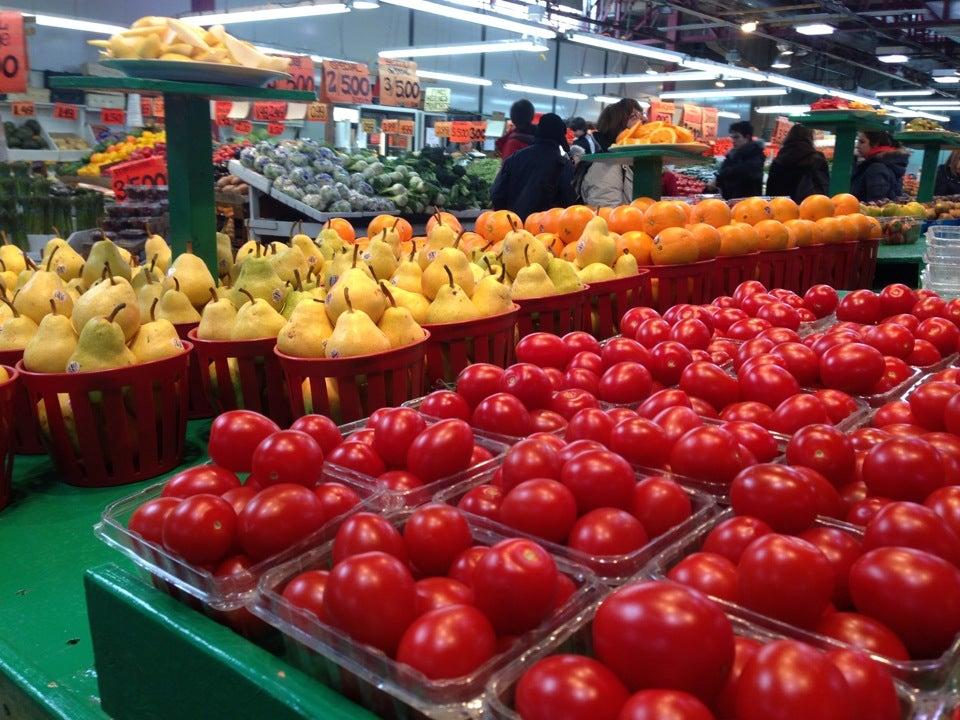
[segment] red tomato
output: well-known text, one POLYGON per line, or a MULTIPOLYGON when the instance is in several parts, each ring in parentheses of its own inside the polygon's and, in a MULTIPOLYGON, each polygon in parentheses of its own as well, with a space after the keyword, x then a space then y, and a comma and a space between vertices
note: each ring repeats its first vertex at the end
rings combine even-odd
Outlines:
POLYGON ((900 703, 893 680, 887 670, 864 653, 843 649, 835 649, 828 652, 827 656, 841 672, 845 678, 854 712, 854 717, 863 720, 899 720, 901 713, 900 703))
POLYGON ((822 402, 816 395, 803 393, 799 393, 788 398, 778 405, 773 414, 770 424, 771 430, 785 434, 793 434, 810 425, 830 423, 830 419, 822 402))
POLYGON ((960 329, 951 321, 941 317, 931 317, 921 321, 916 331, 916 338, 928 341, 936 347, 941 356, 946 356, 956 352, 960 343, 960 329))
POLYGON ((611 431, 608 443, 610 450, 625 458, 630 464, 646 467, 657 468, 666 466, 669 455, 670 447, 666 440, 665 432, 658 424, 646 418, 636 417, 619 422, 611 431))
POLYGON ((493 627, 481 611, 467 605, 454 605, 433 610, 417 618, 406 630, 399 643, 396 656, 397 661, 409 665, 433 680, 456 678, 470 674, 495 655, 497 639, 493 627))
POLYGON ((393 656, 406 630, 416 617, 416 592, 413 578, 405 565, 395 557, 382 552, 365 552, 347 558, 335 564, 328 577, 323 599, 325 612, 333 625, 341 629, 356 641, 373 646, 393 656))
POLYGON ((853 446, 847 436, 830 425, 824 424, 817 424, 804 427, 794 434, 787 445, 786 458, 789 463, 808 467, 818 472, 836 485, 843 485, 852 479, 855 458, 853 446))
POLYGON ((557 413, 550 410, 541 409, 530 412, 531 428, 535 433, 540 432, 545 432, 550 433, 564 428, 567 423, 565 419, 557 413))
POLYGON ((884 321, 886 323, 893 323, 901 325, 914 333, 919 325, 919 321, 917 317, 908 313, 902 313, 887 317, 884 321))
POLYGON ((652 419, 665 409, 671 407, 681 406, 691 408, 690 400, 686 393, 681 390, 671 389, 663 389, 652 394, 638 407, 637 411, 638 415, 645 418, 652 419))
POLYGON ((360 512, 347 518, 339 528, 334 539, 332 556, 334 565, 349 557, 372 551, 384 552, 397 558, 404 564, 408 563, 408 553, 402 537, 395 527, 382 516, 367 512, 360 512))
POLYGON ((128 522, 128 527, 130 531, 137 534, 145 540, 158 544, 162 544, 163 523, 168 514, 180 503, 181 498, 173 497, 159 497, 148 501, 139 506, 132 514, 128 522))
POLYGON ((323 598, 330 572, 317 570, 309 570, 301 573, 289 581, 282 592, 282 597, 294 606, 312 613, 322 622, 329 623, 329 619, 324 612, 323 598))
POLYGON ((268 418, 255 412, 246 410, 232 410, 220 414, 211 424, 208 453, 215 464, 235 472, 250 472, 253 452, 263 439, 280 430, 279 426, 268 418))
POLYGON ((863 539, 864 551, 882 547, 909 547, 928 552, 956 565, 960 562, 960 539, 937 513, 925 506, 907 502, 892 502, 879 510, 866 526, 863 539))
MULTIPOLYGON (((311 488, 319 482, 323 474, 324 455, 320 444, 311 436, 304 432, 293 430, 283 430, 272 434, 263 440, 253 453, 251 465, 252 471, 264 487, 280 484, 298 484, 311 488)), ((420 414, 410 410, 418 418, 420 414)))
POLYGON ((719 414, 715 408, 711 404, 700 398, 694 397, 690 397, 691 407, 699 416, 714 419, 719 419, 719 414))
MULTIPOLYGON (((850 342, 857 342, 861 340, 859 334, 851 332, 832 332, 823 335, 812 341, 810 347, 818 357, 822 356, 828 349, 850 342)), ((807 344, 813 336, 804 339, 804 344, 807 344)))
POLYGON ((682 407, 672 407, 664 410, 654 418, 654 422, 661 426, 665 433, 667 444, 671 446, 684 434, 691 429, 702 426, 704 423, 693 409, 682 407))
POLYGON ((861 614, 850 612, 825 613, 814 630, 819 634, 836 639, 857 649, 883 656, 894 660, 907 661, 911 659, 906 648, 894 632, 878 621, 861 614))
POLYGON ((939 488, 928 496, 923 504, 941 517, 947 526, 960 537, 960 486, 953 485, 939 488))
POLYGON ((578 389, 583 390, 595 396, 599 394, 600 377, 595 373, 579 367, 575 367, 567 370, 564 374, 562 384, 563 389, 578 389))
POLYGON ((475 408, 471 423, 475 428, 510 436, 521 437, 529 434, 531 424, 529 412, 521 401, 511 394, 500 392, 483 399, 475 408))
POLYGON ((728 484, 741 469, 743 464, 739 452, 739 444, 732 434, 718 427, 704 426, 692 429, 682 436, 673 446, 670 456, 670 466, 675 473, 706 482, 728 484))
POLYGON ((678 342, 672 341, 664 341, 651 348, 649 369, 654 379, 664 385, 675 385, 679 382, 682 371, 693 361, 690 350, 678 342))
POLYGON ((884 355, 902 359, 906 359, 912 351, 914 338, 913 334, 907 327, 894 323, 886 322, 870 328, 863 334, 863 342, 875 348, 884 355))
POLYGON ((897 437, 874 446, 866 455, 863 466, 863 477, 872 495, 898 500, 921 502, 930 494, 944 484, 944 470, 939 453, 932 445, 917 438, 897 437))
POLYGON ((552 393, 552 386, 548 375, 536 365, 527 363, 517 363, 508 367, 501 376, 500 385, 501 390, 518 398, 528 410, 531 410, 544 407, 549 404, 552 393))
POLYGON ((877 444, 892 437, 887 433, 879 428, 871 427, 862 427, 850 432, 847 437, 855 452, 865 452, 877 444))
POLYGON ((887 393, 908 379, 911 373, 911 369, 904 360, 897 358, 888 356, 884 358, 884 371, 879 383, 870 391, 872 395, 887 393))
POLYGON ((560 456, 553 445, 539 440, 528 439, 521 441, 509 449, 505 455, 502 467, 503 473, 502 481, 504 490, 508 491, 523 481, 535 478, 559 479, 562 463, 560 456))
POLYGON ((759 293, 766 293, 767 289, 762 283, 756 280, 748 280, 742 282, 734 289, 733 298, 739 306, 743 304, 744 300, 759 293))
POLYGON ((752 401, 747 402, 741 402, 725 407, 721 413, 721 418, 726 421, 742 421, 753 422, 770 430, 772 423, 773 413, 773 409, 763 403, 752 401))
POLYGON ((474 570, 482 557, 489 551, 489 548, 484 546, 474 546, 461 553, 451 566, 448 573, 448 577, 452 579, 460 582, 468 587, 472 588, 474 570))
POLYGON ((636 478, 630 464, 620 456, 608 451, 584 451, 563 464, 559 479, 575 496, 579 515, 597 508, 608 507, 626 509, 630 507, 636 478))
POLYGON ((785 343, 796 343, 801 344, 801 340, 799 334, 794 330, 783 327, 777 327, 775 326, 761 333, 757 339, 768 339, 774 343, 774 346, 785 343))
POLYGON ((840 608, 850 607, 850 599, 847 579, 851 565, 862 555, 861 542, 851 534, 837 528, 818 526, 809 528, 800 534, 800 538, 814 545, 827 559, 833 567, 835 579, 832 601, 835 607, 840 608))
POLYGON ((875 386, 883 375, 884 367, 883 356, 874 348, 862 343, 853 342, 839 345, 827 350, 820 358, 820 373, 823 384, 828 387, 856 394, 866 394, 875 386))
POLYGON ((738 401, 739 387, 736 379, 711 362, 698 361, 687 365, 683 370, 679 379, 680 389, 691 396, 703 399, 715 408, 722 408, 738 401))
POLYGON ((635 337, 636 331, 640 323, 649 318, 655 318, 660 316, 658 312, 652 308, 646 307, 635 307, 627 310, 620 319, 619 328, 621 335, 628 337, 635 337))
POLYGON ((324 456, 328 455, 333 449, 343 441, 342 434, 334 422, 326 416, 313 414, 300 417, 291 425, 290 429, 304 432, 311 436, 321 447, 324 456))
POLYGON ((232 506, 220 497, 208 494, 199 494, 183 499, 164 516, 162 528, 162 541, 165 548, 181 557, 188 563, 198 565, 212 565, 224 558, 236 542, 237 518, 232 506))
POLYGON ((741 470, 730 486, 730 502, 736 514, 755 517, 766 523, 777 532, 798 533, 811 525, 817 513, 817 495, 813 486, 800 474, 793 469, 785 466, 770 464, 761 464, 741 470))
POLYGON ((799 342, 783 342, 771 348, 770 353, 781 358, 785 367, 797 380, 800 385, 805 386, 813 385, 819 379, 819 367, 817 354, 813 350, 799 342))
MULTIPOLYGON (((418 488, 423 488, 423 482, 409 471, 401 470, 386 471, 377 478, 377 482, 386 489, 393 492, 404 492, 418 488)), ((407 504, 409 505, 411 501, 426 493, 412 493, 407 498, 407 504)))
POLYGON ((573 493, 564 485, 558 481, 544 478, 538 478, 524 481, 510 490, 504 498, 500 507, 500 521, 521 532, 531 534, 555 543, 563 543, 567 538, 577 519, 577 504, 573 493))
POLYGON ((321 504, 325 519, 329 520, 344 514, 360 503, 360 497, 356 491, 341 483, 333 482, 326 482, 318 485, 314 488, 314 492, 321 504))
POLYGON ((568 333, 562 337, 565 344, 572 348, 574 352, 589 351, 600 355, 601 347, 598 341, 589 333, 582 331, 574 331, 568 333))
POLYGON ((561 717, 570 720, 618 720, 622 708, 628 697, 627 690, 617 677, 601 663, 591 658, 578 655, 562 654, 553 655, 538 661, 524 673, 517 684, 515 694, 515 706, 517 714, 525 720, 556 720, 561 717))
POLYGON ((916 367, 927 367, 939 362, 942 358, 941 354, 933 344, 926 340, 917 337, 914 341, 913 351, 905 360, 910 365, 916 367))
POLYGON ((416 599, 416 612, 418 616, 430 611, 453 605, 473 605, 473 593, 471 589, 460 581, 447 577, 431 577, 419 580, 415 583, 416 599))
POLYGON ((667 577, 675 582, 691 587, 705 594, 734 603, 737 601, 737 567, 724 556, 706 552, 697 552, 685 557, 667 573, 667 577))
POLYGON ((813 312, 817 318, 823 318, 832 313, 837 309, 839 301, 838 295, 834 289, 828 285, 820 284, 808 288, 803 297, 804 306, 813 312))
POLYGON ((907 286, 903 284, 896 283, 885 286, 879 294, 881 305, 882 316, 888 318, 893 315, 909 313, 917 301, 917 296, 915 292, 907 286))
POLYGON ((203 464, 179 472, 167 481, 161 493, 161 497, 182 499, 194 495, 202 494, 221 495, 229 490, 240 487, 240 483, 235 474, 228 470, 213 464, 203 464))
POLYGON ((437 390, 426 396, 420 406, 420 411, 427 416, 444 419, 458 419, 467 421, 471 419, 472 411, 466 400, 457 393, 446 390, 437 390))
POLYGON ((637 411, 624 407, 614 407, 614 408, 607 410, 607 414, 614 423, 614 427, 625 420, 638 419, 639 417, 636 412, 637 411))
POLYGON ((623 707, 618 720, 661 720, 666 717, 675 720, 713 720, 714 716, 702 702, 691 694, 674 690, 643 690, 633 695, 623 707))
POLYGON ((544 371, 547 375, 550 381, 552 390, 555 391, 562 389, 563 385, 564 372, 556 368, 549 367, 551 368, 544 368, 544 371))
POLYGON ((768 304, 778 302, 775 296, 765 292, 754 294, 743 298, 740 302, 740 306, 750 317, 755 317, 762 306, 768 304))
POLYGON ((501 391, 501 380, 504 369, 488 363, 473 363, 462 370, 459 374, 456 381, 456 391, 473 409, 484 399, 501 391))
POLYGON ((602 601, 594 618, 592 630, 594 652, 631 690, 650 688, 669 688, 689 692, 708 702, 712 701, 723 687, 733 663, 734 647, 732 626, 720 607, 696 591, 681 585, 659 582, 635 582, 615 590, 602 601))
POLYGON ((603 370, 621 362, 634 362, 646 365, 649 361, 650 354, 647 348, 637 341, 626 337, 614 337, 606 341, 603 345, 600 353, 603 370))
POLYGON ((745 400, 761 402, 772 408, 776 408, 779 404, 789 397, 800 392, 800 387, 796 379, 784 368, 770 363, 753 367, 740 377, 740 385, 741 397, 745 400))
POLYGON ((836 310, 837 319, 843 321, 851 321, 868 325, 872 325, 880 321, 882 314, 881 302, 878 295, 869 290, 861 289, 850 293, 841 299, 836 310))
POLYGON ((429 426, 416 437, 409 447, 407 455, 407 468, 426 484, 461 472, 467 468, 472 452, 474 441, 472 430, 467 423, 457 419, 446 419, 429 426))
POLYGON ((567 389, 554 393, 552 398, 550 409, 568 420, 578 411, 587 407, 599 407, 599 404, 595 396, 590 393, 580 389, 567 389))
POLYGON ((346 468, 362 474, 376 477, 384 473, 386 469, 384 462, 370 445, 364 443, 348 441, 334 448, 326 459, 329 464, 346 468))
POLYGON ((726 331, 729 337, 736 340, 748 340, 754 338, 762 332, 772 327, 768 321, 758 318, 751 317, 733 323, 726 331))
POLYGON ((457 507, 465 512, 467 512, 496 521, 500 520, 500 507, 503 501, 504 493, 502 489, 493 485, 481 485, 471 489, 459 500, 457 507))
POLYGON ((946 430, 955 435, 960 435, 960 398, 950 398, 944 408, 944 415, 943 419, 946 430))
POLYGON ((300 485, 273 485, 264 489, 246 504, 239 516, 238 532, 240 543, 245 553, 255 560, 260 560, 276 554, 292 546, 320 528, 329 519, 325 516, 323 506, 314 492, 300 485))
POLYGON ((737 687, 744 668, 748 662, 752 660, 761 645, 757 640, 739 635, 734 637, 735 645, 735 654, 733 666, 725 684, 715 704, 718 719, 725 720, 729 718, 735 718, 735 708, 737 687))
POLYGON ((577 412, 569 421, 566 429, 565 436, 568 441, 587 439, 599 442, 605 446, 609 444, 610 434, 613 428, 613 420, 602 410, 598 408, 587 408, 577 412))
POLYGON ((866 526, 881 508, 893 502, 887 498, 877 497, 867 497, 857 501, 849 508, 845 521, 860 526, 866 526))
POLYGON ((477 562, 472 577, 472 586, 477 607, 485 613, 492 623, 498 634, 518 634, 538 626, 551 610, 557 586, 557 568, 551 556, 535 542, 519 539, 503 540, 489 549, 477 562))
POLYGON ((943 315, 941 316, 949 320, 959 327, 960 327, 960 299, 954 298, 946 303, 945 309, 943 315))
POLYGON ((747 448, 759 462, 771 462, 780 452, 776 440, 770 432, 756 423, 744 421, 728 421, 721 424, 721 428, 733 434, 737 441, 747 448))
POLYGON ((692 514, 692 506, 689 496, 680 485, 664 477, 657 476, 646 478, 634 486, 632 499, 631 512, 641 523, 648 536, 652 538, 657 537, 689 518, 692 514))
POLYGON ((844 420, 858 410, 858 406, 852 397, 845 392, 834 389, 820 389, 813 392, 823 403, 832 423, 837 424, 844 420))
POLYGON ((604 366, 602 358, 599 354, 591 352, 584 351, 578 353, 573 356, 565 369, 569 370, 577 368, 587 370, 596 375, 602 374, 604 366))
POLYGON ((718 311, 715 317, 715 328, 721 332, 725 332, 734 324, 742 320, 746 320, 749 316, 744 312, 738 308, 731 307, 729 308, 724 308, 718 311))
POLYGON ((627 404, 642 401, 649 395, 652 385, 652 378, 649 371, 641 364, 634 362, 620 362, 610 366, 604 373, 599 382, 598 391, 599 398, 606 402, 627 404))
POLYGON ((472 545, 472 534, 465 518, 459 510, 449 505, 434 503, 419 507, 408 519, 403 529, 403 541, 412 566, 425 575, 444 575, 457 557, 472 545))
POLYGON ((609 556, 630 554, 644 546, 649 539, 642 525, 635 517, 624 511, 615 508, 603 507, 588 512, 578 519, 570 531, 567 544, 571 549, 579 551, 591 556, 609 556))
POLYGON ((801 322, 800 315, 796 309, 785 303, 779 302, 762 304, 758 309, 756 315, 757 318, 770 322, 772 326, 777 327, 784 328, 796 331, 799 327, 801 322))
POLYGON ((739 563, 741 557, 745 549, 757 538, 773 533, 772 527, 757 518, 738 516, 723 521, 715 526, 705 538, 702 551, 722 555, 735 564, 739 563))
POLYGON ((899 400, 886 403, 875 411, 872 422, 873 426, 880 428, 888 425, 897 424, 910 424, 914 425, 918 424, 916 419, 913 414, 908 402, 899 400))
POLYGON ((689 318, 680 321, 671 328, 670 339, 678 342, 691 350, 696 349, 706 349, 710 342, 711 336, 711 331, 706 324, 697 319, 689 318))
POLYGON ((908 398, 912 414, 918 423, 927 429, 936 431, 945 429, 944 421, 946 405, 953 396, 960 394, 960 385, 951 382, 941 381, 926 382, 915 389, 908 398))
POLYGON ((846 514, 847 507, 837 488, 819 473, 809 468, 801 466, 796 466, 792 468, 806 479, 813 488, 817 499, 816 510, 817 515, 843 520, 846 514))
POLYGON ((391 408, 381 415, 373 427, 374 432, 373 447, 379 456, 389 465, 395 467, 404 467, 406 464, 407 452, 415 437, 426 428, 426 422, 419 412, 408 408, 391 408))
POLYGON ((564 370, 572 354, 571 349, 557 336, 551 333, 537 332, 523 337, 516 346, 516 352, 517 360, 522 363, 530 363, 542 368, 551 367, 564 370))
POLYGON ((670 339, 671 325, 661 318, 650 318, 640 323, 637 327, 634 337, 640 344, 649 349, 659 343, 670 339))

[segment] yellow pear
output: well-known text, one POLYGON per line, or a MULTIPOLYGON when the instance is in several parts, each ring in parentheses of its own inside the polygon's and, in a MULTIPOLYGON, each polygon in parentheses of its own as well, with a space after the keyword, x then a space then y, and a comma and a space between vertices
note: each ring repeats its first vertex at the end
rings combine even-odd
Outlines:
POLYGON ((42 319, 35 334, 28 342, 24 350, 23 360, 24 368, 32 372, 63 373, 70 357, 75 351, 78 337, 67 315, 58 314, 56 303, 50 300, 51 312, 42 319))
POLYGON ((557 291, 542 265, 535 263, 530 263, 521 268, 518 272, 511 287, 511 295, 513 299, 527 299, 555 295, 557 291))
POLYGON ((299 303, 293 311, 290 318, 280 331, 277 338, 277 347, 280 352, 297 357, 312 357, 321 358, 326 356, 325 348, 327 340, 334 331, 327 316, 323 301, 315 298, 309 298, 299 303))
POLYGON ((174 287, 163 292, 158 299, 158 303, 151 303, 149 315, 150 320, 161 319, 175 325, 199 323, 201 317, 185 293, 180 290, 179 280, 173 276, 174 287))
POLYGON ((427 323, 432 324, 438 324, 467 321, 476 319, 480 317, 479 311, 461 287, 455 283, 452 271, 446 267, 448 282, 440 287, 435 298, 431 304, 427 316, 427 323))
POLYGON ((436 217, 438 222, 431 230, 428 234, 426 243, 420 251, 418 259, 419 265, 423 271, 438 257, 440 251, 444 248, 452 247, 458 240, 458 234, 448 225, 443 225, 441 216, 437 213, 436 217))
POLYGON ((435 260, 431 262, 423 272, 421 283, 424 295, 430 300, 434 300, 440 288, 448 282, 447 273, 451 272, 454 278, 454 282, 461 287, 468 297, 472 296, 475 282, 469 261, 464 253, 454 246, 439 250, 435 260))
POLYGON ((357 253, 355 245, 355 249, 353 259, 354 265, 340 276, 326 297, 326 307, 330 320, 335 323, 341 314, 347 310, 345 290, 349 288, 353 307, 357 310, 364 312, 375 325, 383 314, 386 303, 386 299, 377 283, 369 274, 369 268, 356 265, 357 253))
POLYGON ((49 259, 55 252, 57 256, 52 268, 65 282, 81 276, 84 263, 82 256, 73 249, 66 241, 59 237, 55 237, 50 239, 45 246, 41 260, 41 265, 49 264, 49 259))
POLYGON ((613 267, 616 277, 625 277, 639 275, 639 267, 636 259, 628 250, 624 249, 622 254, 617 259, 613 267))
POLYGON ((38 326, 31 318, 20 314, 12 304, 5 299, 0 299, 3 303, 7 305, 12 315, 0 325, 0 350, 23 350, 37 331, 38 326))
POLYGON ((540 264, 545 271, 551 255, 541 241, 521 227, 517 227, 505 236, 502 246, 503 262, 510 277, 516 278, 522 267, 532 264, 540 264))
POLYGON ((210 288, 211 301, 205 305, 196 333, 200 339, 211 340, 231 340, 233 327, 237 314, 237 310, 232 301, 226 297, 218 297, 214 289, 210 288))
POLYGON ((384 333, 390 342, 391 347, 402 347, 421 340, 424 336, 424 331, 407 308, 398 305, 386 284, 382 280, 379 285, 391 304, 385 309, 377 327, 384 333))
POLYGON ((126 307, 122 303, 112 310, 107 317, 99 316, 91 318, 84 326, 78 337, 76 348, 68 360, 66 367, 68 373, 99 371, 130 366, 137 362, 136 357, 125 344, 124 329, 114 320, 126 307))
POLYGON ((610 266, 600 262, 596 262, 588 265, 580 270, 578 274, 581 280, 586 283, 599 282, 614 279, 618 276, 610 266))
POLYGON ((61 276, 52 270, 52 263, 58 251, 56 247, 49 256, 44 269, 38 269, 27 281, 14 298, 14 305, 19 311, 38 323, 50 312, 50 301, 55 301, 59 304, 66 315, 70 315, 73 307, 73 299, 66 291, 65 283, 61 276))
POLYGON ((163 237, 157 234, 153 234, 148 237, 144 246, 144 251, 145 257, 152 258, 156 256, 156 265, 159 269, 161 273, 166 273, 171 264, 172 258, 172 250, 163 237))
POLYGON ((601 263, 611 268, 616 260, 616 240, 609 232, 606 220, 598 216, 591 219, 585 227, 576 245, 577 257, 577 263, 579 267, 584 268, 593 263, 601 263))
POLYGON ((233 326, 231 336, 233 340, 241 340, 275 338, 286 323, 286 319, 279 313, 265 300, 261 298, 254 298, 246 289, 241 289, 240 292, 249 299, 239 308, 233 326))
POLYGON ((325 344, 327 357, 333 358, 366 355, 390 350, 390 342, 387 337, 364 311, 353 307, 350 287, 344 287, 343 296, 346 308, 337 318, 333 331, 325 344))
POLYGON ((9 238, 4 230, 0 234, 3 243, 0 247, 0 260, 3 264, 5 270, 13 273, 16 275, 23 271, 27 267, 25 255, 21 249, 15 245, 9 243, 9 238))
POLYGON ((364 260, 369 266, 376 278, 390 278, 398 267, 398 259, 392 246, 384 241, 387 232, 385 228, 377 237, 371 239, 362 256, 364 260))
POLYGON ((198 309, 203 307, 209 297, 207 289, 215 283, 213 277, 203 260, 198 256, 191 253, 184 253, 177 256, 173 263, 167 271, 167 275, 164 281, 164 287, 168 290, 174 286, 174 279, 178 284, 179 291, 186 295, 192 305, 198 309))
POLYGON ((101 278, 101 272, 105 265, 109 265, 111 269, 111 276, 120 277, 129 282, 132 276, 132 272, 128 260, 124 259, 118 247, 110 239, 101 239, 94 243, 89 253, 81 275, 83 279, 85 287, 89 288, 101 278))
POLYGON ((480 315, 486 317, 500 314, 511 310, 513 306, 510 288, 502 282, 505 269, 501 267, 500 278, 494 275, 486 275, 477 283, 471 300, 476 307, 480 315))
POLYGON ((417 248, 413 247, 409 258, 401 263, 391 277, 391 284, 408 292, 413 293, 422 294, 422 271, 418 263, 414 259, 417 248))
MULTIPOLYGON (((151 309, 150 321, 142 325, 130 345, 130 350, 139 362, 143 363, 159 360, 181 354, 185 349, 174 325, 170 320, 156 317, 157 306, 163 302, 155 299, 151 309)), ((183 295, 186 306, 195 313, 196 311, 183 295)))
POLYGON ((102 279, 94 284, 75 301, 71 318, 76 331, 81 334, 85 324, 93 318, 110 315, 113 309, 123 306, 115 317, 116 323, 123 329, 125 338, 129 340, 135 335, 140 325, 140 313, 137 295, 128 281, 121 276, 111 275, 112 269, 108 262, 103 266, 102 279))

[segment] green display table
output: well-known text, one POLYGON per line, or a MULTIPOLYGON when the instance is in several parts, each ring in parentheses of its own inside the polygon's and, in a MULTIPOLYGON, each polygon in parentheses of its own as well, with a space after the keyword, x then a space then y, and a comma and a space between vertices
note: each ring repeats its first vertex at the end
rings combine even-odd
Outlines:
MULTIPOLYGON (((92 527, 107 504, 155 481, 115 488, 81 489, 61 484, 48 456, 20 457, 16 458, 13 503, 0 512, 0 628, 0 718, 56 718, 64 720, 171 718, 232 719, 251 717, 287 719, 325 718, 366 720, 372 716, 281 660, 129 574, 132 565, 93 536, 92 527), (95 641, 101 678, 94 666, 95 641)), ((193 464, 203 457, 210 420, 190 422, 185 462, 193 464)))
POLYGON ((902 245, 880 245, 878 250, 877 269, 874 284, 874 288, 881 288, 889 283, 900 282, 914 288, 919 287, 920 272, 924 264, 923 256, 926 248, 926 236, 922 234, 916 243, 902 245))
POLYGON ((662 175, 664 158, 670 158, 675 161, 696 161, 704 159, 702 153, 676 147, 652 145, 637 145, 614 149, 604 153, 588 154, 583 156, 583 160, 594 162, 612 163, 624 165, 632 165, 633 177, 633 198, 646 197, 658 200, 662 197, 662 175))
POLYGON ((829 131, 835 135, 834 155, 830 175, 830 195, 849 192, 854 161, 854 151, 857 132, 863 130, 892 130, 892 119, 869 111, 845 110, 822 110, 789 117, 790 122, 798 123, 811 128, 829 131))
POLYGON ((934 194, 936 174, 939 161, 939 154, 942 149, 955 149, 960 148, 960 135, 942 132, 900 132, 893 137, 906 147, 923 149, 923 155, 920 179, 917 195, 918 202, 927 202, 933 199, 934 194))
POLYGON ((212 154, 210 100, 241 100, 286 101, 308 103, 316 99, 315 93, 311 92, 202 83, 192 83, 131 78, 69 76, 50 78, 50 88, 107 92, 139 93, 145 95, 160 95, 164 96, 169 196, 170 240, 175 256, 187 251, 188 244, 205 261, 214 277, 218 277, 215 235, 216 230, 212 154))

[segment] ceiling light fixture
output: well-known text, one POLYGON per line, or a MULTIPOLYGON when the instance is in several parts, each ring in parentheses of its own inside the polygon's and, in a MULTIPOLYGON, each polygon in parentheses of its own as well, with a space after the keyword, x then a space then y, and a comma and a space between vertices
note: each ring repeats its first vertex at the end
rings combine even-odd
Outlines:
POLYGON ((217 24, 229 24, 298 18, 345 13, 350 11, 347 5, 341 2, 318 4, 312 3, 287 6, 267 6, 258 8, 240 9, 233 11, 206 13, 182 16, 181 20, 189 24, 207 26, 217 24))
POLYGON ((749 21, 741 24, 740 27, 741 31, 745 33, 752 33, 756 31, 758 27, 758 21, 749 21))
POLYGON ((674 72, 628 75, 598 76, 586 76, 574 77, 567 80, 569 84, 581 85, 588 84, 648 84, 666 82, 704 81, 716 78, 718 74, 711 72, 699 71, 683 72, 674 72))
POLYGON ((879 91, 875 93, 877 97, 917 97, 933 95, 935 91, 932 89, 918 89, 916 90, 899 90, 879 91))
POLYGON ((731 119, 740 120, 742 116, 737 113, 726 111, 718 111, 716 116, 731 119))
POLYGON ((503 88, 510 91, 571 99, 584 100, 588 99, 588 95, 583 93, 546 88, 513 83, 503 83, 503 88))
POLYGON ((771 64, 771 68, 778 69, 787 69, 791 67, 791 64, 788 57, 781 52, 774 60, 771 64))
POLYGON ((679 63, 686 57, 680 53, 661 49, 638 43, 619 40, 603 36, 580 32, 570 32, 567 37, 572 42, 602 49, 673 63, 679 63))
POLYGON ((716 87, 721 88, 725 88, 726 84, 723 79, 717 79, 714 84, 716 87))
POLYGON ((506 40, 502 41, 429 46, 382 50, 378 52, 378 57, 390 58, 440 57, 471 54, 509 52, 547 52, 550 48, 543 43, 532 40, 506 40))
POLYGON ((417 76, 422 78, 457 83, 467 84, 481 86, 491 86, 493 81, 483 78, 450 73, 425 70, 417 68, 417 76))
POLYGON ((899 101, 894 104, 896 105, 914 107, 952 106, 960 106, 960 100, 943 98, 939 100, 919 101, 899 101))
POLYGON ((909 62, 909 57, 902 54, 890 54, 888 55, 881 55, 876 57, 878 61, 889 64, 904 63, 909 62))
POLYGON ((791 115, 802 114, 808 111, 810 107, 809 105, 801 105, 772 105, 755 107, 754 111, 759 114, 782 114, 791 115))
POLYGON ((798 33, 809 36, 824 35, 833 34, 836 29, 834 26, 823 23, 813 23, 809 24, 796 26, 795 29, 798 33))
POLYGON ((759 71, 728 64, 719 63, 692 57, 686 57, 680 63, 682 66, 707 72, 712 72, 718 76, 723 76, 727 78, 734 78, 762 82, 767 81, 767 75, 759 71))
MULTIPOLYGON (((105 34, 109 35, 124 31, 128 28, 111 24, 52 15, 42 14, 32 14, 36 25, 41 26, 80 31, 98 34, 105 34)), ((27 18, 31 15, 25 14, 27 18)))
POLYGON ((780 87, 758 87, 756 88, 729 88, 714 90, 673 91, 661 93, 659 97, 663 99, 712 98, 771 96, 778 96, 787 94, 787 89, 780 87))
POLYGON ((941 76, 934 76, 933 79, 936 83, 941 84, 955 84, 960 83, 960 76, 954 75, 943 75, 941 76))
POLYGON ((518 33, 524 35, 546 39, 556 38, 556 32, 550 28, 534 24, 517 21, 497 15, 480 13, 428 0, 381 0, 381 2, 417 11, 425 12, 467 22, 518 33))

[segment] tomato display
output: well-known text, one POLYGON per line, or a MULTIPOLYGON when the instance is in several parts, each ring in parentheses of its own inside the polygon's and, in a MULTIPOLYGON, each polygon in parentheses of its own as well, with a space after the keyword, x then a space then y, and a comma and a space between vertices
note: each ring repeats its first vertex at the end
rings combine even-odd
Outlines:
POLYGON ((518 634, 537 626, 551 610, 557 585, 557 567, 551 556, 536 543, 521 539, 503 540, 492 547, 480 557, 473 571, 471 584, 477 607, 482 610, 499 634, 518 634))
POLYGON ((561 717, 573 720, 618 720, 620 712, 628 697, 628 691, 614 673, 603 664, 591 658, 577 655, 554 655, 537 662, 525 673, 517 685, 515 703, 516 710, 524 720, 554 720, 561 717))
POLYGON ((409 665, 431 679, 455 678, 468 674, 490 659, 496 652, 496 634, 490 622, 482 612, 474 607, 460 604, 442 607, 422 614, 409 625, 400 640, 396 653, 397 661, 409 665))

